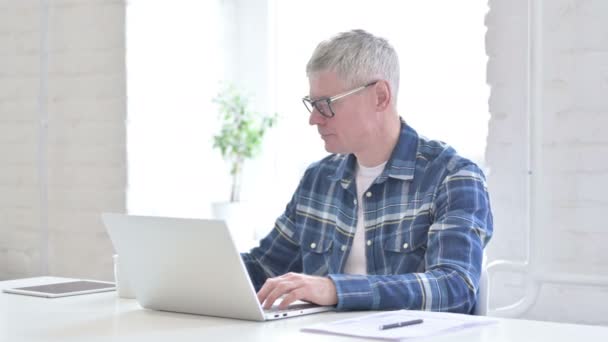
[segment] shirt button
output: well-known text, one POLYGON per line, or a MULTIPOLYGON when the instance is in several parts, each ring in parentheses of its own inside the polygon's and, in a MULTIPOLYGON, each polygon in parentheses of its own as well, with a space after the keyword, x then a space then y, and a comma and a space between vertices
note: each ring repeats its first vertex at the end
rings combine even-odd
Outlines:
POLYGON ((372 242, 371 240, 367 240, 367 246, 371 246, 372 242))
POLYGON ((341 247, 341 251, 343 252, 346 251, 347 247, 346 245, 342 245, 341 247))
POLYGON ((315 249, 317 245, 316 246, 316 242, 315 244, 314 242, 310 244, 310 248, 315 249))
POLYGON ((357 199, 354 199, 353 201, 354 205, 357 205, 357 199))
POLYGON ((367 196, 368 198, 372 196, 372 193, 368 191, 366 194, 366 198, 367 196))
POLYGON ((408 243, 404 243, 403 245, 403 249, 407 249, 409 246, 409 244, 408 243))

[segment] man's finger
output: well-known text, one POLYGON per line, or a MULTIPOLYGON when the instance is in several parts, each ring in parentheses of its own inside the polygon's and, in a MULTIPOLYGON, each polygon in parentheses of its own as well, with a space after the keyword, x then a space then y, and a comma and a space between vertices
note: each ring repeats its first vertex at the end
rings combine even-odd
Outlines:
POLYGON ((263 307, 268 310, 273 305, 276 300, 285 294, 288 293, 298 286, 293 282, 284 280, 274 284, 274 286, 272 290, 265 299, 263 307))
POLYGON ((263 303, 266 298, 268 293, 270 292, 268 282, 265 282, 261 289, 256 293, 259 302, 262 303, 263 303))
POLYGON ((278 308, 282 310, 287 309, 289 305, 298 300, 302 299, 302 288, 296 288, 287 294, 282 300, 278 308))
POLYGON ((279 282, 279 279, 275 278, 268 278, 265 282, 261 289, 257 292, 257 296, 260 303, 264 303, 268 295, 272 292, 279 282))

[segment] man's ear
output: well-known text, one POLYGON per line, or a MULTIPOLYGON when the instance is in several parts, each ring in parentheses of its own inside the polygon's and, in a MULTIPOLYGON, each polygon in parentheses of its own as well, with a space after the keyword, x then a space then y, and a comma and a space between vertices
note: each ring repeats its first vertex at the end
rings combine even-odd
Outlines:
POLYGON ((390 86, 387 81, 379 80, 374 87, 375 91, 376 101, 376 112, 384 112, 390 105, 392 97, 390 86))

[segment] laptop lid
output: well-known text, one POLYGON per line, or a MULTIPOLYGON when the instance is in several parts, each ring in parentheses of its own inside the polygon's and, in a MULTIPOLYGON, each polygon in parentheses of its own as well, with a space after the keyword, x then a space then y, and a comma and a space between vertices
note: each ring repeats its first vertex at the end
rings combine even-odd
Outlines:
POLYGON ((103 214, 102 218, 121 262, 127 272, 130 284, 141 306, 150 309, 254 320, 264 320, 264 316, 241 258, 234 245, 226 226, 222 221, 155 217, 133 216, 118 214, 103 214))
POLYGON ((189 219, 124 215, 105 213, 102 217, 116 251, 120 257, 121 266, 126 270, 130 285, 142 307, 150 309, 261 321, 332 310, 334 308, 317 306, 282 312, 280 314, 264 312, 258 300, 249 276, 225 223, 219 220, 189 219))

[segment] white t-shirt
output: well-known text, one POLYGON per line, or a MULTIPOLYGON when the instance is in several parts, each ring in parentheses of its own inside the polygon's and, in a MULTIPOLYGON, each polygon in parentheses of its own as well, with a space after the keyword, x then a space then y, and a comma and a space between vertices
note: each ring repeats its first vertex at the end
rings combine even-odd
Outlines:
POLYGON ((352 246, 344 268, 344 273, 351 274, 367 274, 366 252, 364 214, 363 197, 366 191, 377 177, 381 174, 387 162, 385 162, 375 167, 367 167, 357 164, 356 175, 357 203, 358 203, 357 214, 357 224, 352 246))

